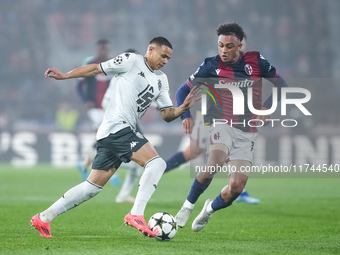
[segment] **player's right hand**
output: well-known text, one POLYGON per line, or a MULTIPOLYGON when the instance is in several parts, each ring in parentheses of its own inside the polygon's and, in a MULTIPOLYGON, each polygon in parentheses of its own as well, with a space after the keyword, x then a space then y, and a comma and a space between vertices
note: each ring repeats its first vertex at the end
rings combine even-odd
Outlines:
POLYGON ((183 120, 182 123, 183 128, 184 132, 186 135, 190 135, 192 132, 192 130, 195 124, 193 119, 191 118, 187 118, 183 120))
POLYGON ((49 78, 47 77, 53 78, 57 80, 61 80, 66 79, 65 74, 58 70, 59 69, 54 68, 50 68, 48 69, 47 69, 44 75, 45 75, 45 78, 49 78))

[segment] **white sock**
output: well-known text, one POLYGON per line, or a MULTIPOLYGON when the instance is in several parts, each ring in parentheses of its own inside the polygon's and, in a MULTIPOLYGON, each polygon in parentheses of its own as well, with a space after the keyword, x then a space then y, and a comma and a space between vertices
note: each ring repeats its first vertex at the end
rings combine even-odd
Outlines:
POLYGON ((139 184, 139 188, 137 194, 131 213, 133 215, 144 215, 144 211, 147 203, 156 189, 158 183, 166 168, 166 164, 164 160, 158 156, 156 156, 148 161, 144 166, 145 170, 141 177, 139 184))
POLYGON ((190 208, 188 209, 193 209, 195 205, 196 204, 193 204, 187 200, 186 200, 183 205, 183 207, 190 208))
POLYGON ((213 210, 211 204, 212 206, 212 202, 210 202, 207 207, 207 212, 211 214, 212 213, 215 211, 213 210))
POLYGON ((140 166, 136 163, 134 162, 130 162, 127 166, 126 175, 122 186, 117 196, 117 198, 121 198, 120 197, 124 198, 130 196, 132 190, 139 177, 139 170, 140 166))
POLYGON ((75 207, 93 197, 101 191, 102 187, 91 182, 87 180, 74 187, 69 190, 58 200, 47 209, 39 214, 39 218, 44 222, 50 222, 57 216, 75 207))

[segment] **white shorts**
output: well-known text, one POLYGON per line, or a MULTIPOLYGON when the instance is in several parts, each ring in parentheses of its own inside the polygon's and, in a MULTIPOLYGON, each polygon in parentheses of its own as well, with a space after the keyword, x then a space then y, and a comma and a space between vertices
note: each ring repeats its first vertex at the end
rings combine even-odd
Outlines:
POLYGON ((105 111, 103 109, 97 108, 92 108, 87 111, 87 114, 92 124, 92 127, 96 130, 98 129, 102 122, 104 118, 105 111))
MULTIPOLYGON (((244 132, 238 129, 231 127, 226 124, 218 125, 214 127, 210 125, 209 135, 209 139, 210 145, 214 145, 223 144, 228 148, 229 152, 228 158, 231 160, 244 160, 248 161, 252 163, 253 162, 254 146, 257 135, 257 133, 244 132)), ((209 150, 213 149, 211 146, 209 150)))
POLYGON ((193 141, 197 142, 198 145, 200 149, 206 149, 209 143, 209 126, 205 126, 204 123, 203 115, 198 111, 197 111, 195 119, 195 124, 192 131, 191 138, 193 141))

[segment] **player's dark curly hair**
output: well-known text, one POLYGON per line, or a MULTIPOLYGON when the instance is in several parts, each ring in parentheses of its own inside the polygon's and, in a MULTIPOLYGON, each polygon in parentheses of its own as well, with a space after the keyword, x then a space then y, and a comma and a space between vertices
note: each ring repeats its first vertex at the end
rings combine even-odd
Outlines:
POLYGON ((173 49, 173 48, 170 42, 165 38, 161 36, 159 36, 154 38, 150 41, 149 45, 150 44, 154 43, 160 46, 163 46, 164 45, 172 49, 173 49))
POLYGON ((97 45, 109 44, 111 42, 109 40, 102 38, 104 39, 100 39, 97 41, 97 45))
POLYGON ((242 27, 236 23, 234 22, 227 22, 229 23, 220 24, 216 31, 218 36, 221 35, 235 35, 241 42, 245 36, 245 32, 244 32, 242 27))

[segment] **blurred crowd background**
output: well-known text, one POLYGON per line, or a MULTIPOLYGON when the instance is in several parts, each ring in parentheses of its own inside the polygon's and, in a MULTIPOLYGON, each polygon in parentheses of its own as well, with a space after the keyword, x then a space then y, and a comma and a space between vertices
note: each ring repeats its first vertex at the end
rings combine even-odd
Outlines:
MULTIPOLYGON (((0 5, 0 55, 2 64, 0 71, 0 130, 14 130, 27 129, 52 130, 57 128, 55 124, 58 114, 70 112, 76 116, 73 131, 91 129, 83 105, 76 92, 76 80, 56 81, 44 78, 44 72, 49 67, 56 67, 64 72, 81 65, 85 57, 95 54, 96 41, 102 37, 111 41, 111 57, 116 56, 128 48, 134 48, 144 55, 149 40, 154 36, 163 35, 171 41, 174 48, 173 57, 164 69, 169 78, 171 95, 174 100, 176 91, 206 58, 217 54, 217 42, 216 29, 219 24, 228 21, 235 21, 244 27, 247 37, 247 50, 259 50, 278 70, 281 75, 288 79, 299 79, 299 87, 304 86, 312 92, 312 99, 309 105, 314 124, 336 126, 340 125, 340 114, 337 107, 340 94, 339 81, 340 52, 338 43, 340 39, 339 25, 340 1, 334 0, 187 0, 95 0, 29 0, 1 0, 0 5)), ((151 110, 142 120, 143 125, 164 130, 181 131, 180 121, 170 124, 163 123, 155 110, 151 110)))

